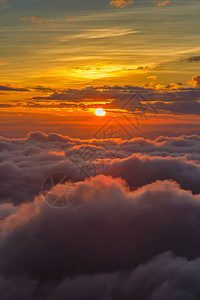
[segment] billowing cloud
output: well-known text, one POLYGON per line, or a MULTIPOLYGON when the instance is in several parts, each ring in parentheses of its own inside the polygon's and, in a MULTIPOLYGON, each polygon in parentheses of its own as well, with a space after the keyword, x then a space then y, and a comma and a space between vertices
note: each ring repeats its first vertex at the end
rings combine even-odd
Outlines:
POLYGON ((195 87, 199 88, 200 86, 200 75, 196 76, 193 77, 191 82, 188 82, 191 84, 195 87))
POLYGON ((99 176, 77 183, 78 193, 77 198, 73 204, 63 209, 56 209, 45 204, 42 198, 38 197, 31 203, 23 204, 14 209, 12 206, 8 207, 3 219, 0 224, 1 233, 0 256, 4 258, 1 262, 0 271, 0 284, 8 287, 0 289, 0 296, 6 298, 11 292, 10 287, 14 280, 14 297, 20 293, 22 298, 26 295, 38 295, 36 299, 80 299, 80 290, 82 299, 97 295, 105 298, 105 294, 113 300, 116 293, 125 299, 131 299, 138 296, 149 297, 156 300, 161 299, 167 289, 173 298, 178 292, 181 300, 184 294, 199 295, 199 289, 193 289, 193 280, 186 283, 182 280, 192 276, 197 283, 200 271, 198 255, 200 250, 199 236, 200 205, 198 196, 193 196, 191 192, 183 191, 176 183, 169 181, 159 181, 131 192, 122 180, 104 176, 99 176), (163 286, 166 280, 169 280, 167 287, 163 286), (174 254, 165 253, 169 251, 174 254))
POLYGON ((55 134, 46 135, 40 132, 29 133, 29 136, 25 139, 11 139, 1 138, 0 145, 0 176, 1 180, 0 187, 0 192, 2 201, 10 201, 16 204, 31 200, 40 192, 43 181, 51 174, 62 172, 75 181, 83 180, 87 177, 94 176, 97 174, 105 174, 114 177, 121 177, 127 181, 132 190, 149 183, 159 180, 172 179, 178 182, 182 188, 192 190, 195 194, 199 193, 200 168, 199 164, 200 158, 199 150, 200 146, 200 137, 196 135, 169 138, 165 137, 158 138, 153 141, 142 138, 134 138, 126 141, 118 139, 102 140, 90 139, 92 140, 85 140, 73 139, 66 136, 55 134), (142 175, 145 168, 145 176, 142 175))
POLYGON ((101 299, 121 297, 121 299, 150 299, 154 300, 173 299, 198 299, 200 295, 199 283, 200 273, 200 190, 199 186, 200 176, 200 135, 172 137, 160 137, 154 140, 135 138, 128 140, 115 139, 103 140, 92 139, 88 140, 75 139, 53 133, 48 135, 41 132, 32 132, 25 138, 11 139, 0 137, 0 255, 1 259, 0 270, 0 299, 27 299, 52 300, 63 299, 76 300, 101 299), (76 190, 70 205, 66 200, 70 192, 69 179, 75 181, 76 190), (66 204, 62 208, 56 205, 59 196, 60 203, 66 204))
POLYGON ((9 278, 1 277, 0 282, 0 294, 4 300, 7 296, 13 299, 13 293, 16 299, 22 297, 31 299, 32 295, 37 295, 38 300, 44 299, 53 300, 61 299, 78 300, 88 300, 88 298, 97 299, 105 299, 109 296, 111 300, 120 297, 123 299, 130 299, 137 298, 138 294, 143 298, 151 296, 152 300, 163 299, 161 300, 175 299, 179 300, 186 299, 198 299, 199 295, 199 274, 200 262, 198 258, 194 260, 190 261, 185 258, 176 257, 171 253, 168 252, 155 258, 132 271, 126 272, 116 272, 104 274, 86 275, 81 275, 77 277, 67 278, 56 282, 52 284, 41 285, 39 281, 21 276, 9 278), (95 295, 98 290, 98 296, 95 295))

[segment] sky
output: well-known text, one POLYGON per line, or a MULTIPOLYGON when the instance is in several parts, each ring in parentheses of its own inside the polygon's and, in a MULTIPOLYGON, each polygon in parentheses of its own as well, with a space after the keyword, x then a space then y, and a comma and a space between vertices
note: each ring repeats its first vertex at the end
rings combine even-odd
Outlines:
MULTIPOLYGON (((167 128, 164 133, 171 132, 173 127, 178 128, 182 122, 182 132, 199 130, 198 116, 200 111, 199 96, 200 77, 199 76, 200 51, 199 30, 199 14, 200 4, 198 0, 146 1, 137 0, 133 1, 118 0, 88 1, 72 1, 30 0, 22 1, 9 0, 0 2, 0 83, 1 135, 18 137, 26 135, 30 130, 42 129, 46 134, 54 131, 77 137, 91 137, 99 127, 99 122, 103 126, 105 118, 120 117, 120 108, 129 96, 138 93, 138 87, 143 88, 139 93, 148 98, 154 98, 157 103, 151 102, 157 111, 156 116, 149 115, 148 125, 143 121, 141 130, 143 135, 154 136, 152 132, 163 131, 164 122, 167 128), (109 108, 104 119, 99 120, 94 116, 94 111, 97 106, 104 109, 109 108), (120 98, 121 101, 114 112, 112 102, 120 98), (171 94, 174 99, 165 101, 163 94, 171 94), (181 98, 181 102, 169 106, 169 101, 173 102, 181 98), (108 89, 115 87, 115 92, 109 94, 108 89), (188 102, 192 101, 190 110, 188 102), (173 109, 173 105, 181 109, 173 109)), ((137 112, 133 112, 133 119, 137 112)))
POLYGON ((198 64, 187 65, 186 59, 199 54, 200 43, 198 38, 199 28, 198 10, 200 5, 198 1, 177 1, 155 2, 138 0, 122 8, 118 2, 100 1, 48 1, 13 1, 1 2, 1 33, 1 75, 0 79, 2 84, 10 83, 27 87, 31 85, 49 85, 57 88, 68 87, 82 87, 86 85, 123 84, 139 85, 148 83, 147 75, 155 75, 159 77, 159 84, 166 84, 177 81, 186 84, 194 76, 198 75, 198 64), (139 67, 150 68, 146 70, 138 69, 139 67), (162 5, 158 6, 159 3, 165 3, 162 5))

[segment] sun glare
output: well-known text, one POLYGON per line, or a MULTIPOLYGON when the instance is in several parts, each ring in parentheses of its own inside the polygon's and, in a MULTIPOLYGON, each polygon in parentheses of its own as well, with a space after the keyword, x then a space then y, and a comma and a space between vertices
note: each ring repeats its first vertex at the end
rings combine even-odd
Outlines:
POLYGON ((101 108, 97 108, 95 111, 95 115, 98 116, 105 116, 106 114, 106 112, 101 108))

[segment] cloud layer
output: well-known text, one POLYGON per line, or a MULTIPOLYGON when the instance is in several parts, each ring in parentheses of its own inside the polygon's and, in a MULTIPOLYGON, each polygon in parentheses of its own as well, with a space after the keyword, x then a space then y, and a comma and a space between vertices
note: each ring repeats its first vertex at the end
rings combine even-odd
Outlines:
POLYGON ((166 86, 157 86, 154 76, 150 78, 155 86, 142 87, 132 86, 104 86, 94 87, 92 86, 81 89, 69 89, 55 92, 47 96, 37 96, 32 98, 33 101, 44 100, 50 101, 57 100, 62 101, 61 106, 66 107, 72 106, 81 108, 81 104, 85 108, 93 107, 95 103, 88 104, 88 101, 95 101, 96 103, 105 101, 109 103, 102 105, 107 109, 123 109, 134 112, 145 110, 146 112, 153 111, 162 114, 170 113, 175 114, 196 115, 200 115, 200 105, 199 101, 200 97, 199 82, 199 76, 193 77, 190 83, 194 88, 184 88, 181 83, 173 83, 166 86), (142 110, 141 105, 139 106, 138 102, 142 103, 142 110), (152 105, 150 110, 149 102, 152 105))
POLYGON ((109 175, 113 177, 120 177, 126 180, 131 188, 134 189, 158 180, 172 179, 178 182, 182 188, 190 190, 194 193, 199 193, 200 167, 199 163, 200 159, 199 149, 200 145, 200 139, 199 135, 174 137, 173 138, 161 137, 153 141, 142 138, 136 138, 126 141, 118 139, 108 140, 84 140, 74 139, 56 134, 52 134, 46 135, 41 132, 35 132, 29 134, 26 139, 15 139, 1 138, 0 145, 0 174, 1 179, 0 188, 0 192, 2 201, 9 200, 16 204, 31 200, 40 192, 43 181, 51 174, 58 173, 65 173, 75 181, 84 180, 84 178, 101 174, 109 175))
POLYGON ((191 299, 187 297, 199 296, 199 288, 194 288, 199 280, 200 271, 198 255, 200 247, 199 238, 199 222, 200 212, 199 197, 195 197, 189 192, 181 190, 177 184, 167 181, 154 183, 131 193, 121 180, 114 180, 110 177, 100 176, 78 184, 79 197, 73 205, 61 210, 49 207, 38 197, 31 203, 24 204, 15 211, 12 207, 7 207, 7 214, 1 222, 1 238, 0 255, 4 258, 0 266, 1 283, 4 287, 0 293, 2 297, 9 295, 11 286, 15 280, 14 289, 16 297, 34 296, 38 295, 37 299, 66 299, 87 299, 93 295, 93 299, 105 299, 109 296, 112 300, 120 296, 124 299, 131 299, 140 295, 154 299, 170 299, 164 297, 167 290, 170 295, 171 299, 191 299), (169 281, 166 287, 165 280, 169 281), (188 280, 192 276, 193 280, 188 280))
POLYGON ((154 140, 139 138, 128 140, 113 139, 108 141, 92 139, 88 140, 74 139, 53 133, 48 135, 41 132, 31 132, 27 138, 19 139, 0 138, 0 172, 1 176, 0 193, 1 197, 0 212, 0 255, 1 259, 0 270, 0 299, 67 299, 77 300, 98 299, 136 299, 167 300, 198 299, 200 295, 199 283, 200 273, 199 253, 200 249, 200 193, 199 185, 200 175, 200 157, 199 153, 200 139, 198 135, 174 137, 160 137, 154 140), (75 181, 77 191, 72 203, 62 208, 47 204, 49 196, 56 199, 57 195, 67 196, 62 192, 68 190, 68 178, 75 181), (42 186, 48 176, 52 178, 60 172, 66 174, 66 181, 58 182, 48 193, 43 194, 42 186))

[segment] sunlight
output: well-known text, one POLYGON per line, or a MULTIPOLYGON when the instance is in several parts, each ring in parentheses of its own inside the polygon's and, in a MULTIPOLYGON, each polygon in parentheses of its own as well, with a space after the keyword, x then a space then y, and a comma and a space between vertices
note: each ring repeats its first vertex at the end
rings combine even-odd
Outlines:
POLYGON ((105 116, 106 114, 105 110, 104 110, 101 108, 97 108, 95 111, 95 115, 98 116, 105 116))

